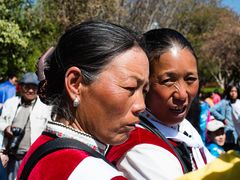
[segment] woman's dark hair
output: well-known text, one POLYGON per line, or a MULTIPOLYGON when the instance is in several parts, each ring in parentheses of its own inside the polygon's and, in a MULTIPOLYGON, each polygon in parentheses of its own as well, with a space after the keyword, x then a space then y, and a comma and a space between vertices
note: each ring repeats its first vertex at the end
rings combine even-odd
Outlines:
POLYGON ((71 118, 68 105, 66 102, 66 94, 64 88, 64 80, 67 69, 73 66, 78 67, 81 71, 83 77, 84 83, 89 84, 94 81, 97 76, 108 63, 110 63, 113 58, 122 53, 135 46, 143 47, 139 36, 132 31, 115 24, 99 21, 88 21, 75 26, 65 32, 61 37, 53 53, 47 62, 47 68, 44 70, 47 82, 46 91, 46 96, 57 109, 56 114, 67 119, 71 118))
MULTIPOLYGON (((145 49, 147 50, 148 55, 150 63, 150 68, 152 68, 151 66, 155 60, 159 60, 160 56, 164 53, 168 51, 173 47, 176 46, 182 49, 186 48, 187 49, 191 52, 196 59, 197 61, 197 57, 192 47, 190 42, 180 33, 175 30, 167 28, 160 28, 162 29, 157 29, 151 30, 143 34, 144 41, 146 45, 145 49)), ((150 73, 152 74, 153 73, 152 69, 150 69, 150 73)))
POLYGON ((226 89, 224 94, 227 100, 231 100, 230 93, 231 90, 233 90, 231 89, 235 87, 237 89, 237 93, 238 93, 237 99, 239 99, 240 95, 240 91, 238 86, 236 85, 228 85, 226 89))

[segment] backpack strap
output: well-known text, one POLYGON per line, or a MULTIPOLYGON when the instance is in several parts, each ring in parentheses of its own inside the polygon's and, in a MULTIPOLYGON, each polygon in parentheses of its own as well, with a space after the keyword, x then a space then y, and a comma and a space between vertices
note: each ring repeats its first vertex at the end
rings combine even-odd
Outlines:
POLYGON ((38 162, 41 159, 45 156, 53 152, 63 149, 76 149, 81 150, 86 152, 90 155, 94 157, 103 159, 104 161, 113 167, 113 165, 109 163, 103 155, 97 152, 88 146, 81 142, 77 140, 68 138, 56 138, 54 139, 49 141, 38 147, 37 150, 32 153, 26 163, 23 169, 19 179, 22 180, 26 180, 28 177, 31 171, 38 162))
POLYGON ((141 125, 145 128, 151 132, 156 135, 169 145, 170 147, 176 155, 182 166, 184 173, 190 172, 191 170, 186 165, 181 156, 178 149, 173 146, 169 140, 157 129, 153 124, 146 119, 145 118, 145 117, 140 116, 140 121, 141 119, 140 125, 141 125))

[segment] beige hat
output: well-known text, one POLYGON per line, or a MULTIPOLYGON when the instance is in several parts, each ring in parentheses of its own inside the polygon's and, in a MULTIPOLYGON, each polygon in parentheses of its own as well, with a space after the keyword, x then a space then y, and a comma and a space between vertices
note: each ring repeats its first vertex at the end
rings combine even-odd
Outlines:
POLYGON ((216 120, 215 117, 211 115, 210 117, 210 121, 215 120, 216 120))
POLYGON ((213 120, 209 122, 208 122, 207 126, 207 130, 213 132, 221 128, 224 128, 224 126, 223 122, 222 122, 218 120, 213 120))

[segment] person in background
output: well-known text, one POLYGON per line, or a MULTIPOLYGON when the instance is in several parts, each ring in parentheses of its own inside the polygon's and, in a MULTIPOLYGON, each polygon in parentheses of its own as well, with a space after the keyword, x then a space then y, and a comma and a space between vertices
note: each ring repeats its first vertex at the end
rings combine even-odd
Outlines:
POLYGON ((213 94, 213 103, 216 104, 221 101, 221 97, 218 89, 214 89, 213 94))
MULTIPOLYGON (((2 107, 5 101, 10 98, 16 95, 17 76, 13 73, 8 73, 8 80, 0 84, 0 116, 2 112, 2 107)), ((4 136, 3 132, 0 132, 0 147, 2 147, 2 143, 4 138, 4 136)))
POLYGON ((240 134, 240 106, 239 93, 239 89, 237 86, 233 85, 229 85, 226 89, 225 94, 225 98, 211 108, 210 111, 211 115, 214 116, 215 119, 220 121, 224 123, 225 125, 226 141, 226 145, 229 145, 229 149, 234 148, 234 147, 237 143, 238 138, 240 134))
POLYGON ((201 91, 199 96, 200 104, 200 108, 199 125, 199 133, 205 145, 206 145, 207 141, 207 125, 210 120, 211 116, 210 115, 210 108, 207 102, 205 100, 204 102, 204 97, 202 92, 201 91))
POLYGON ((208 141, 206 146, 210 152, 210 153, 216 157, 219 157, 219 155, 225 152, 223 147, 225 143, 226 137, 226 135, 224 131, 224 124, 220 121, 214 119, 210 119, 212 120, 207 124, 207 133, 208 141))
POLYGON ((118 25, 100 21, 88 21, 77 25, 66 31, 61 37, 58 43, 47 62, 44 72, 46 84, 45 89, 46 97, 49 103, 53 105, 53 109, 54 121, 48 122, 46 129, 30 148, 22 163, 18 173, 17 179, 21 179, 28 168, 29 162, 38 150, 46 145, 63 140, 73 141, 80 147, 88 147, 91 151, 76 149, 61 149, 46 155, 41 159, 35 161, 36 165, 30 169, 30 174, 25 175, 26 179, 102 179, 127 179, 122 176, 123 175, 98 156, 104 157, 108 144, 116 145, 125 142, 139 121, 138 114, 145 109, 144 95, 148 90, 149 65, 147 56, 142 47, 137 35, 131 31, 118 25))
POLYGON ((37 95, 37 91, 39 82, 35 73, 29 72, 24 74, 20 80, 20 97, 16 96, 9 99, 4 103, 2 113, 0 117, 0 129, 5 135, 3 146, 4 151, 3 152, 9 156, 9 161, 7 165, 7 172, 9 180, 16 178, 18 168, 24 156, 29 148, 41 133, 45 127, 47 121, 51 119, 51 107, 48 106, 42 103, 37 95))
POLYGON ((210 120, 210 108, 208 104, 205 100, 204 94, 201 90, 201 88, 199 88, 199 90, 198 94, 194 99, 188 112, 186 118, 195 128, 198 132, 200 134, 201 138, 206 146, 207 124, 210 120))
POLYGON ((173 179, 187 172, 195 170, 204 166, 214 158, 204 145, 199 134, 189 121, 185 119, 191 104, 198 91, 199 82, 198 77, 197 58, 191 45, 182 34, 172 29, 163 28, 149 31, 144 34, 144 38, 149 56, 150 66, 150 89, 146 96, 146 103, 147 109, 140 114, 141 124, 132 132, 128 141, 120 145, 111 147, 107 154, 107 158, 116 165, 117 169, 123 172, 126 177, 130 179, 173 179))
POLYGON ((207 96, 205 100, 206 103, 207 101, 207 105, 208 104, 210 108, 214 106, 214 100, 213 102, 214 93, 213 92, 209 92, 208 91, 207 96))
POLYGON ((3 105, 6 100, 16 95, 16 90, 17 80, 17 76, 13 73, 9 73, 8 76, 8 80, 0 84, 0 113, 1 115, 2 107, 3 105))

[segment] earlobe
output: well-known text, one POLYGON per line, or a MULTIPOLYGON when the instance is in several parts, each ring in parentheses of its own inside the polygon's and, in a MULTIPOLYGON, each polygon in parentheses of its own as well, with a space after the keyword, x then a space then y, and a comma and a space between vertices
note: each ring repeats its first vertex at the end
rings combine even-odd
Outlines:
POLYGON ((73 67, 75 66, 71 67, 70 67, 65 74, 65 88, 68 95, 71 100, 75 100, 79 95, 80 94, 80 90, 79 86, 81 85, 81 79, 82 81, 81 74, 81 70, 77 67, 73 67))

